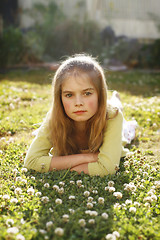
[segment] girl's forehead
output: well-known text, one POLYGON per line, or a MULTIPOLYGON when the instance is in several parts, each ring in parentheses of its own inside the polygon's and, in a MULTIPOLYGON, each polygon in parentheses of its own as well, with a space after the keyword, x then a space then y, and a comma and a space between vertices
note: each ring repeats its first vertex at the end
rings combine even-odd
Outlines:
POLYGON ((68 89, 66 90, 77 88, 88 88, 92 87, 93 89, 94 85, 90 77, 89 76, 85 76, 86 74, 84 76, 84 74, 81 76, 71 76, 65 79, 62 84, 62 89, 68 89))

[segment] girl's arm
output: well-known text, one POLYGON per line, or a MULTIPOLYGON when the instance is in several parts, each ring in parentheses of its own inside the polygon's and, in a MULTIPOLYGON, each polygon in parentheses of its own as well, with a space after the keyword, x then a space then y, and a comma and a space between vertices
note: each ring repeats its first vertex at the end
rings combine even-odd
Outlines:
POLYGON ((75 171, 79 173, 84 172, 85 174, 89 174, 88 167, 88 163, 84 163, 86 164, 82 164, 77 166, 70 169, 70 171, 75 171))
MULTIPOLYGON (((98 153, 89 153, 83 154, 83 153, 81 154, 77 154, 65 156, 52 157, 51 163, 50 166, 49 171, 56 170, 68 169, 71 168, 71 169, 77 171, 74 169, 79 169, 79 171, 81 166, 85 167, 83 165, 87 166, 87 171, 88 169, 88 163, 96 162, 98 159, 98 153)), ((83 170, 83 169, 81 170, 82 172, 83 170)))

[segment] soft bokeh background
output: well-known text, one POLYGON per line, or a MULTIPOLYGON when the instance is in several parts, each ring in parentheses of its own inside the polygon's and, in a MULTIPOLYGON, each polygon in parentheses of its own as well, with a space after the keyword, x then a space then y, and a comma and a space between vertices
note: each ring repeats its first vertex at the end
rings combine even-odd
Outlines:
POLYGON ((160 15, 159 0, 104 0, 44 0, 0 0, 0 70, 17 64, 21 65, 28 64, 48 62, 56 62, 61 60, 66 56, 76 53, 86 52, 98 58, 104 66, 108 66, 114 69, 139 68, 143 68, 156 69, 160 67, 160 15))

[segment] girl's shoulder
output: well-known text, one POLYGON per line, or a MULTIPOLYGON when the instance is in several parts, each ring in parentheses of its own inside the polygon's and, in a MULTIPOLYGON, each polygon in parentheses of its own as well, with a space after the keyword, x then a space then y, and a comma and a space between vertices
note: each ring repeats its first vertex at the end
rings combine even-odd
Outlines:
POLYGON ((119 115, 120 110, 116 107, 111 105, 112 104, 108 104, 107 107, 107 118, 108 120, 111 119, 115 118, 118 114, 119 115))

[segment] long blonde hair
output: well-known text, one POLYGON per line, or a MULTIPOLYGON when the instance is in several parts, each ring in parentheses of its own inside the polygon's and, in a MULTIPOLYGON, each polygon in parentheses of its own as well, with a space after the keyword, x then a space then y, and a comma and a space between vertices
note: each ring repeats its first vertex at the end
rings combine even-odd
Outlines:
POLYGON ((88 147, 90 152, 97 152, 103 141, 103 136, 106 125, 107 109, 107 88, 106 81, 103 70, 95 59, 87 55, 76 55, 64 61, 58 69, 55 74, 53 80, 53 102, 51 110, 50 119, 49 123, 51 132, 51 140, 57 156, 61 156, 73 154, 80 153, 80 150, 76 144, 74 136, 75 131, 74 127, 73 120, 69 118, 66 114, 62 103, 61 94, 61 87, 64 80, 76 73, 76 74, 80 75, 84 74, 88 76, 91 80, 98 93, 98 109, 95 115, 87 121, 87 134, 89 137, 88 143, 88 147))

